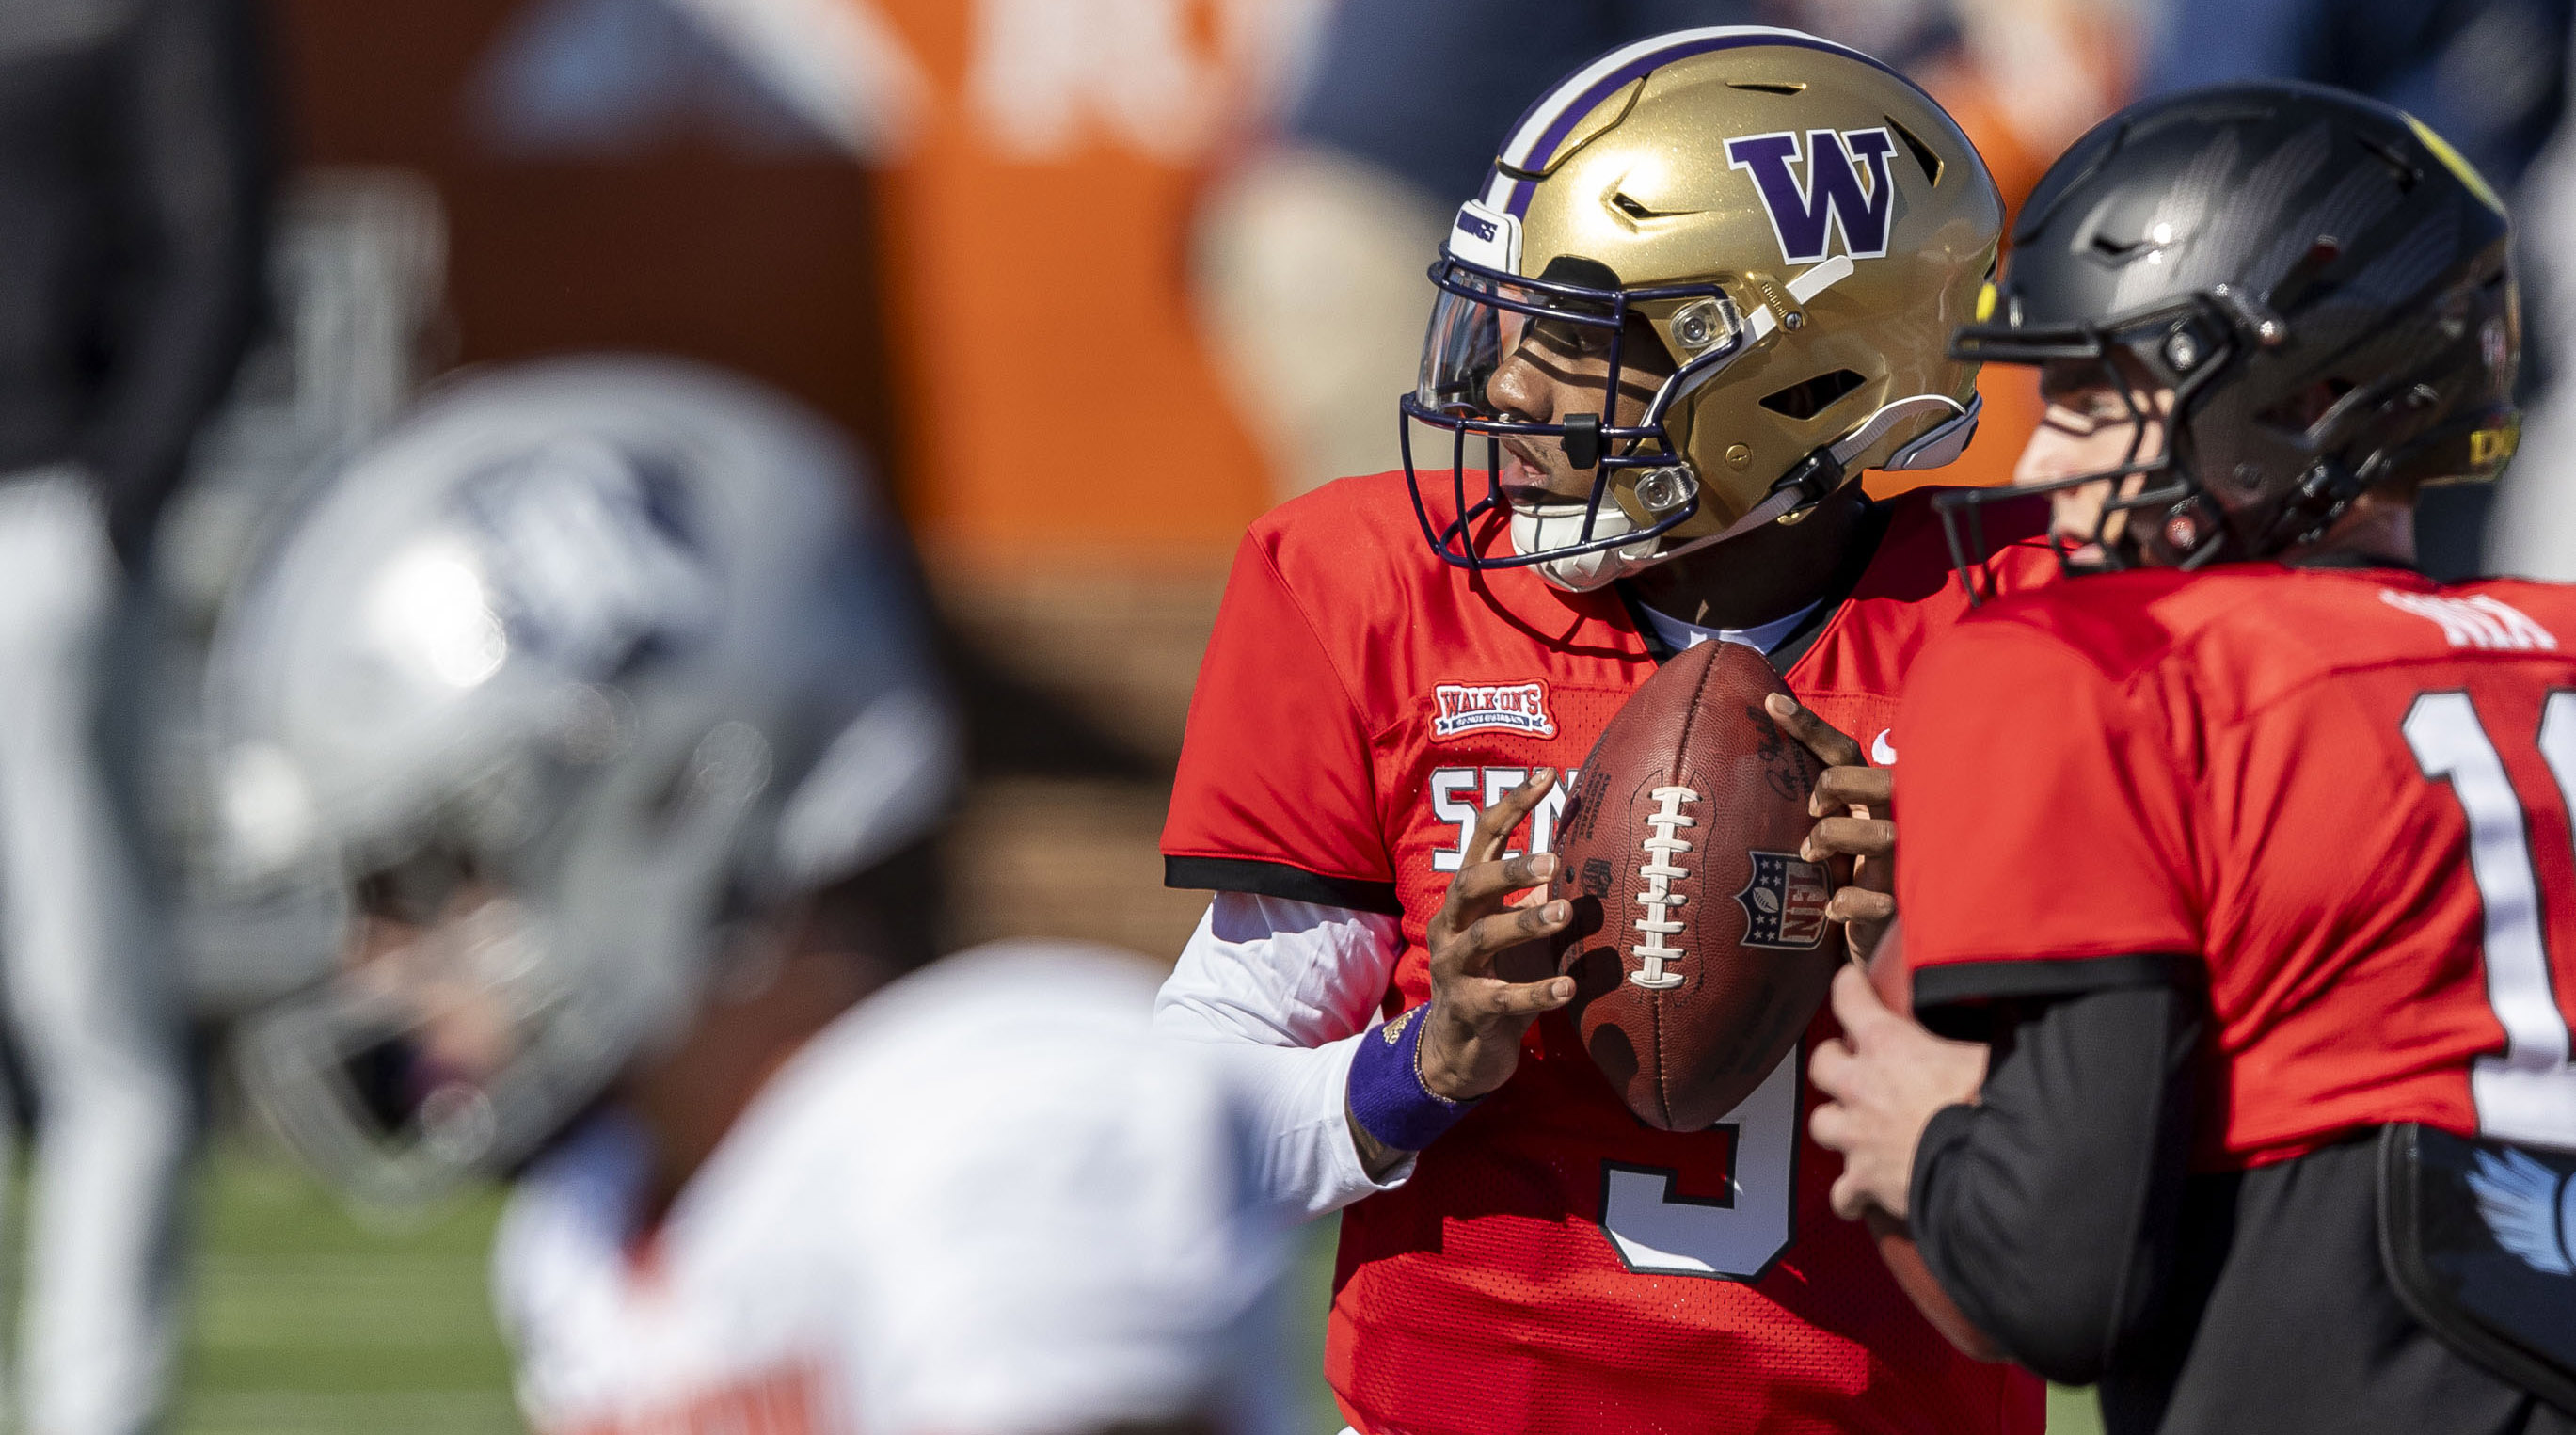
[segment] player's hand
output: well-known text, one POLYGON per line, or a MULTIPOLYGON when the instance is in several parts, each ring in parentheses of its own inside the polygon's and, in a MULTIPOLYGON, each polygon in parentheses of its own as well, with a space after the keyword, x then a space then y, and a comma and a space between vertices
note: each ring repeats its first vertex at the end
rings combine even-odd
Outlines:
POLYGON ((1480 814, 1444 903, 1428 922, 1427 941, 1432 993, 1419 1050, 1421 1076, 1431 1092, 1454 1101, 1478 1098, 1502 1086, 1516 1067, 1522 1035, 1540 1014, 1566 1005, 1576 993, 1573 979, 1559 974, 1547 940, 1569 924, 1570 903, 1548 899, 1546 889, 1560 859, 1549 853, 1501 859, 1506 840, 1555 785, 1556 771, 1540 767, 1518 788, 1480 814))
POLYGON ((1825 910, 1829 919, 1843 924, 1850 958, 1866 963, 1896 911, 1893 890, 1895 831, 1892 815, 1892 772, 1886 767, 1868 767, 1858 743, 1791 698, 1776 693, 1766 699, 1767 711, 1782 730, 1813 752, 1826 766, 1812 792, 1810 814, 1820 819, 1802 844, 1801 860, 1827 865, 1835 856, 1851 859, 1851 877, 1836 889, 1825 910))
POLYGON ((1834 1211, 1847 1219, 1858 1219, 1873 1206, 1900 1220, 1907 1220, 1911 1179, 1919 1140, 1931 1117, 1946 1106, 1974 1103, 1981 1089, 1990 1051, 1984 1044, 1945 1040, 1881 1003, 1860 966, 1847 964, 1834 977, 1830 1003, 1845 1035, 1822 1043, 1809 1062, 1809 1080, 1829 1099, 1814 1109, 1809 1130, 1818 1143, 1844 1155, 1844 1169, 1829 1192, 1834 1211))

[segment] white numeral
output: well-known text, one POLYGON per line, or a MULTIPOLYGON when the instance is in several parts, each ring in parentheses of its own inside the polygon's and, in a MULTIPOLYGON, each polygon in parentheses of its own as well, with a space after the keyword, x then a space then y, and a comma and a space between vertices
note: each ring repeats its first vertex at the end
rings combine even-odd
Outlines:
POLYGON ((1623 1263, 1634 1272, 1757 1280, 1790 1243, 1800 1095, 1800 1050, 1794 1047, 1758 1088, 1713 1128, 1735 1127, 1729 1201, 1680 1196, 1675 1171, 1605 1161, 1601 1225, 1623 1263))
MULTIPOLYGON (((2483 906, 2483 946, 2488 1000, 2507 1038, 2503 1054, 2478 1059, 2470 1078, 2482 1133, 2501 1139, 2556 1147, 2576 1146, 2576 1066, 2570 1063, 2570 1031, 2553 989, 2524 808, 2468 694, 2454 691, 2419 695, 2401 729, 2427 780, 2448 782, 2468 821, 2470 870, 2483 906)), ((2555 692, 2546 700, 2539 748, 2570 811, 2576 811, 2576 692, 2555 692)))
POLYGON ((1459 833, 1458 846, 1438 849, 1431 855, 1434 872, 1456 872, 1462 869, 1464 853, 1472 837, 1479 809, 1473 795, 1480 781, 1479 769, 1470 767, 1437 769, 1429 775, 1428 783, 1434 814, 1441 821, 1457 823, 1459 833))
MULTIPOLYGON (((1527 767, 1443 767, 1428 774, 1427 785, 1435 818, 1458 826, 1457 846, 1436 848, 1431 855, 1432 871, 1451 874, 1462 869, 1464 854, 1482 810, 1499 802, 1528 778, 1527 767)), ((1556 823, 1580 774, 1570 769, 1560 774, 1557 783, 1540 801, 1527 820, 1534 852, 1550 852, 1556 823)), ((1520 849, 1510 848, 1503 855, 1507 858, 1521 856, 1520 849)))

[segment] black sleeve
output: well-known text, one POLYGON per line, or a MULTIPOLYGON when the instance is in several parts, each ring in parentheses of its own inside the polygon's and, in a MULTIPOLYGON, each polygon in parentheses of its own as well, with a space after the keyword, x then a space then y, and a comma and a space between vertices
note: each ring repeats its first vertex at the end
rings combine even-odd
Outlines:
POLYGON ((197 427, 224 396, 246 345, 261 295, 267 197, 267 131, 254 20, 248 0, 141 0, 120 66, 112 152, 117 163, 118 280, 103 384, 83 449, 103 485, 112 538, 131 561, 147 542, 161 505, 178 480, 197 427))
POLYGON ((2061 1384, 2096 1383, 2115 1349, 2153 1317, 2172 1271, 2191 1122, 2189 1063, 2202 1028, 2200 999, 2176 986, 2158 984, 2094 991, 1996 1011, 1994 1057, 1979 1105, 1950 1107, 1934 1116, 1918 1148, 1910 1192, 1911 1224, 1926 1263, 1965 1315, 2026 1366, 2061 1384))

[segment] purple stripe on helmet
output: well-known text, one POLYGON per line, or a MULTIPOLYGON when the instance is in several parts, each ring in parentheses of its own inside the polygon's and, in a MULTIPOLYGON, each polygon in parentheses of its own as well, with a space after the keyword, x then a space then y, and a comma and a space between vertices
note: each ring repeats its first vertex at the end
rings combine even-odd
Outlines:
MULTIPOLYGON (((1897 79, 1929 98, 1910 78, 1861 51, 1827 41, 1781 32, 1700 37, 1646 53, 1598 80, 1575 101, 1567 105, 1529 151, 1530 158, 1541 163, 1592 110, 1620 88, 1678 60, 1726 49, 1768 44, 1809 49, 1859 60, 1897 79)), ((1536 186, 1533 180, 1515 180, 1505 210, 1517 218, 1524 218, 1536 186)), ((1552 87, 1517 120, 1509 133, 1516 136, 1558 91, 1552 87)), ((1580 69, 1558 82, 1559 88, 1581 73, 1580 69)))

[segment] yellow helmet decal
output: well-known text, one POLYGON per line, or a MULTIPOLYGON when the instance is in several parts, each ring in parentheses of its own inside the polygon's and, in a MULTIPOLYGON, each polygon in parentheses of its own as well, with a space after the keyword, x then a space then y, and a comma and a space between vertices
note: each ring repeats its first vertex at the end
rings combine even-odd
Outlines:
POLYGON ((2497 426, 2474 431, 2470 436, 2470 461, 2472 466, 2482 469, 2501 464, 2510 459, 2518 448, 2520 433, 2520 422, 2517 416, 2497 426))
POLYGON ((2479 172, 2441 136, 2410 114, 2405 117, 2410 128, 2427 149, 2449 169, 2476 196, 2499 215, 2506 214, 2506 208, 2501 199, 2479 172))

